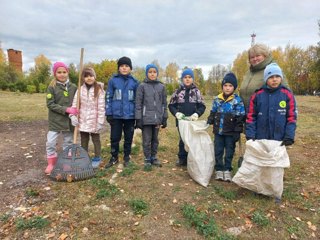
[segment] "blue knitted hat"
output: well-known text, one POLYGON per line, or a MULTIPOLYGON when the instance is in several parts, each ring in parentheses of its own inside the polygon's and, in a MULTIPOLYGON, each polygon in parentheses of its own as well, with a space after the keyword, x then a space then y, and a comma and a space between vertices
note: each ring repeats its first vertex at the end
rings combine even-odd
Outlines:
POLYGON ((222 83, 222 86, 227 83, 229 83, 233 85, 234 87, 234 89, 235 91, 238 85, 237 83, 237 79, 234 73, 230 72, 228 73, 224 76, 222 83))
POLYGON ((193 80, 194 78, 194 74, 192 69, 188 68, 186 69, 182 72, 181 79, 183 79, 186 75, 190 75, 192 78, 193 80))
POLYGON ((158 77, 159 73, 157 66, 154 64, 148 64, 146 67, 146 74, 147 78, 149 76, 147 75, 150 68, 152 68, 156 69, 157 75, 158 77))
POLYGON ((268 65, 267 65, 264 71, 264 81, 267 82, 267 80, 271 77, 275 75, 279 75, 281 78, 282 80, 283 78, 283 74, 281 69, 276 63, 272 63, 268 65))

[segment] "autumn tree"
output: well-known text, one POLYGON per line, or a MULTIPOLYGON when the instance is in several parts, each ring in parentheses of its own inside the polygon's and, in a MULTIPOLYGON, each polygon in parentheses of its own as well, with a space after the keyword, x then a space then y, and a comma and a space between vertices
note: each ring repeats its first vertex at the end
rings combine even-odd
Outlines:
POLYGON ((167 83, 171 83, 176 82, 178 81, 178 77, 177 73, 179 69, 179 67, 177 63, 173 62, 169 63, 166 67, 165 72, 165 79, 167 83))
POLYGON ((154 59, 151 63, 157 66, 158 70, 158 79, 161 80, 162 80, 162 79, 164 76, 164 71, 159 62, 156 58, 155 61, 154 59))
POLYGON ((6 62, 6 56, 2 48, 0 48, 0 64, 5 64, 6 62))
POLYGON ((243 53, 238 54, 236 58, 233 62, 232 71, 237 77, 238 81, 238 86, 240 86, 243 80, 243 78, 246 73, 249 69, 248 54, 248 52, 246 51, 241 52, 243 53))
POLYGON ((132 74, 135 78, 141 82, 146 78, 145 68, 143 67, 134 67, 134 69, 132 73, 132 74))
POLYGON ((103 60, 102 62, 97 64, 93 64, 92 68, 93 67, 96 73, 97 78, 96 80, 100 82, 102 82, 106 85, 113 74, 117 73, 117 61, 113 60, 103 60))

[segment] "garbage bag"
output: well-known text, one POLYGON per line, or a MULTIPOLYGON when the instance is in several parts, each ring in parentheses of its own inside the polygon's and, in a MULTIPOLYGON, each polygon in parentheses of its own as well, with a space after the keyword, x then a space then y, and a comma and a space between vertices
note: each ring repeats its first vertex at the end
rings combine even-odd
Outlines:
POLYGON ((179 120, 179 129, 181 137, 185 145, 185 149, 188 153, 187 164, 188 173, 196 182, 205 187, 207 187, 210 181, 214 166, 214 150, 212 141, 210 136, 206 130, 209 125, 207 125, 206 121, 195 121, 179 120))
POLYGON ((246 142, 246 148, 242 165, 238 170, 232 181, 241 187, 246 188, 257 193, 278 198, 281 198, 283 190, 283 184, 284 168, 290 167, 290 161, 285 146, 281 146, 281 141, 263 139, 254 141, 250 140, 246 142))

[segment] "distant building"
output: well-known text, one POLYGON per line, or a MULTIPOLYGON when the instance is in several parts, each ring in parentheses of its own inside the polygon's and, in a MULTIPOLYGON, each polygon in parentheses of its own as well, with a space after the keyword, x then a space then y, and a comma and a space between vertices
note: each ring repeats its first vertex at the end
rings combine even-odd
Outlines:
POLYGON ((9 65, 12 65, 17 71, 22 72, 22 51, 12 49, 8 49, 7 51, 8 55, 8 59, 9 65))

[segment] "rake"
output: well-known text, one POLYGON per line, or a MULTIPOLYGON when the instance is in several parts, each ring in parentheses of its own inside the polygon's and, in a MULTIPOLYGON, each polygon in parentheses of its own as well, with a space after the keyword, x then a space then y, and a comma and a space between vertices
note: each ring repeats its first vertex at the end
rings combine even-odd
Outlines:
MULTIPOLYGON (((72 145, 67 147, 63 152, 59 154, 57 162, 50 175, 51 178, 57 181, 64 181, 71 182, 75 181, 84 180, 95 176, 95 173, 93 169, 92 164, 87 151, 78 144, 77 145, 77 140, 78 126, 76 126, 74 130, 74 136, 72 145)), ((83 56, 84 48, 81 48, 80 65, 79 78, 78 82, 77 101, 77 108, 79 111, 80 101, 81 76, 83 65, 83 56)))

